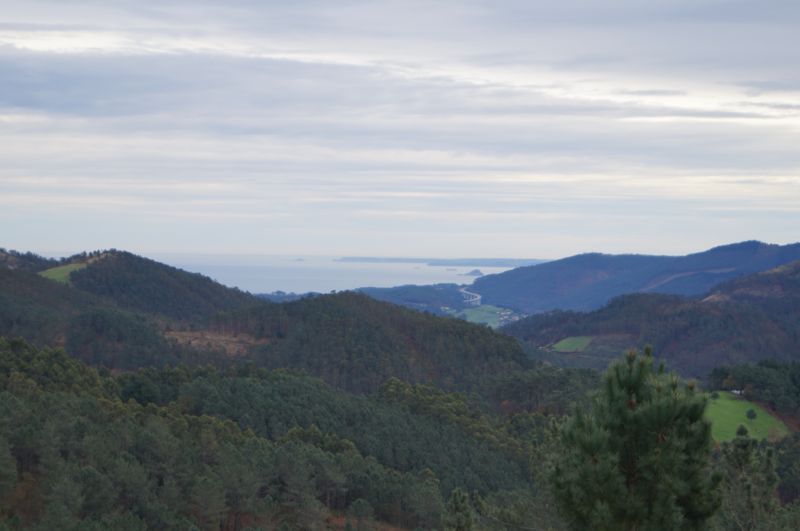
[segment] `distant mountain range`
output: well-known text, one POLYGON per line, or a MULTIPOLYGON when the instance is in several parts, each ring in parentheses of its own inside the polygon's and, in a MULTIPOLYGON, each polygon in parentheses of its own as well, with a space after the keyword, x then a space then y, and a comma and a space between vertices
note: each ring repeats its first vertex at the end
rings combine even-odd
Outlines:
POLYGON ((476 304, 513 310, 515 317, 557 310, 590 310, 599 308, 617 296, 632 293, 660 293, 690 296, 706 293, 716 285, 748 274, 767 270, 800 258, 800 243, 781 246, 754 241, 748 241, 717 247, 706 251, 685 256, 617 255, 589 253, 517 268, 503 273, 486 275, 476 279, 468 288, 469 296, 465 296, 463 287, 456 284, 411 285, 388 288, 365 287, 358 290, 377 299, 440 315, 462 315, 476 304))
MULTIPOLYGON (((559 311, 531 316, 503 329, 524 342, 533 356, 561 365, 602 368, 626 348, 641 348, 648 344, 652 345, 656 354, 685 375, 703 377, 714 367, 754 362, 766 359, 781 361, 800 361, 800 260, 771 270, 742 277, 718 286, 703 296, 691 298, 677 295, 644 293, 624 295, 616 298, 603 308, 589 312, 559 311)), ((777 249, 759 245, 761 250, 786 251, 786 247, 777 249)))
POLYGON ((705 293, 720 283, 748 274, 766 270, 796 260, 800 260, 800 243, 781 246, 752 241, 716 247, 700 253, 683 256, 610 255, 596 253, 582 254, 537 265, 517 268, 503 273, 484 276, 475 280, 470 290, 481 295, 483 304, 497 305, 528 314, 545 312, 556 309, 569 310, 589 310, 599 308, 616 296, 632 293, 659 293, 689 296, 705 293))

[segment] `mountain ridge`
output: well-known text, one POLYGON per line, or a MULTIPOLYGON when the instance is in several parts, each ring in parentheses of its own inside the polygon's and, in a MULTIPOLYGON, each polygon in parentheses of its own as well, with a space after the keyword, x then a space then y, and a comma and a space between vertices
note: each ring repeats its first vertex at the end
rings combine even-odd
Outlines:
POLYGON ((640 292, 668 293, 688 296, 705 293, 716 285, 740 276, 769 269, 800 258, 800 243, 778 245, 751 240, 717 247, 704 251, 683 256, 674 256, 631 254, 614 255, 598 253, 586 253, 475 279, 471 289, 482 295, 484 304, 492 304, 531 314, 557 309, 568 310, 589 310, 598 308, 618 295, 640 292))
POLYGON ((784 362, 800 360, 800 260, 763 272, 755 273, 721 284, 702 297, 694 298, 670 294, 642 293, 622 295, 613 299, 602 308, 588 312, 558 311, 531 316, 506 327, 502 330, 523 341, 533 356, 566 366, 604 367, 609 359, 628 348, 641 348, 648 344, 672 367, 689 376, 703 377, 714 367, 773 359, 784 362), (587 338, 580 349, 561 348, 558 343, 566 338, 587 338))

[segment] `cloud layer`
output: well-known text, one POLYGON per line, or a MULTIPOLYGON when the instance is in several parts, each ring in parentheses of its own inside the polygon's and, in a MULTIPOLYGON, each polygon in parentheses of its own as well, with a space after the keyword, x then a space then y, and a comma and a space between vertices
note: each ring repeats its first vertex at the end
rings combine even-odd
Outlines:
POLYGON ((4 228, 2 246, 43 251, 69 251, 112 246, 146 252, 206 252, 456 256, 475 255, 556 257, 587 250, 679 253, 733 240, 795 241, 800 220, 800 97, 800 6, 795 2, 676 1, 544 2, 181 1, 54 2, 4 2, 0 38, 0 220, 4 228))

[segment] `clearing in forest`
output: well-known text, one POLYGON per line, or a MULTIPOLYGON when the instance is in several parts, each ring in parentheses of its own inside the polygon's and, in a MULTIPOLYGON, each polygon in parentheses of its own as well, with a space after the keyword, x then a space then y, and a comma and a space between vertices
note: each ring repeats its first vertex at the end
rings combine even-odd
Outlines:
POLYGON ((553 350, 560 352, 582 352, 588 347, 592 340, 592 336, 573 336, 562 339, 552 346, 553 350))
POLYGON ((758 439, 766 439, 775 440, 789 434, 790 431, 783 421, 774 416, 767 410, 755 403, 741 398, 730 392, 724 391, 719 391, 713 394, 706 411, 706 416, 712 423, 712 435, 715 441, 719 442, 731 440, 736 436, 736 432, 739 426, 743 425, 747 428, 749 436, 758 439), (755 414, 755 418, 749 418, 748 413, 751 409, 755 414))
POLYGON ((84 263, 72 263, 51 268, 40 272, 39 274, 44 277, 65 284, 69 284, 69 277, 72 272, 86 267, 88 263, 82 262, 84 263))

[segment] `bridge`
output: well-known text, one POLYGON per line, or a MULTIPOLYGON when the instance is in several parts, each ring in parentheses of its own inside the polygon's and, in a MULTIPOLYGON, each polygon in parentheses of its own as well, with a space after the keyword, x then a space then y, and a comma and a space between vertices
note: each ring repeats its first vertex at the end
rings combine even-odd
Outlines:
POLYGON ((480 306, 482 297, 480 294, 468 291, 466 288, 460 288, 459 290, 464 300, 464 303, 470 306, 480 306))

